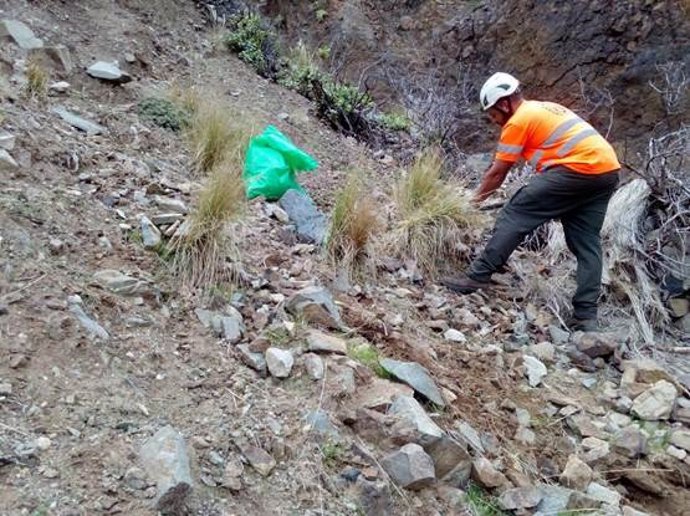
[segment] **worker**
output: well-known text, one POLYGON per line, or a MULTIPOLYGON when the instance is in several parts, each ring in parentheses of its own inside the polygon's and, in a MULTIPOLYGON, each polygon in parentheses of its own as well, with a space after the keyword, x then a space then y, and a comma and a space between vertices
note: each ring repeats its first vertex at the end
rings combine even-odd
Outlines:
POLYGON ((505 73, 497 72, 486 81, 480 92, 480 104, 494 122, 503 128, 494 161, 485 174, 474 196, 475 203, 480 203, 494 193, 503 183, 510 169, 522 158, 535 169, 536 175, 514 194, 498 216, 493 233, 486 247, 463 276, 443 278, 442 283, 451 290, 464 294, 488 287, 493 274, 502 269, 512 253, 528 234, 547 221, 561 219, 568 248, 577 258, 577 288, 573 298, 573 316, 568 324, 572 331, 597 331, 597 304, 601 289, 602 257, 600 234, 609 201, 618 183, 619 162, 611 145, 592 126, 570 110, 556 103, 524 99, 517 78, 505 73))

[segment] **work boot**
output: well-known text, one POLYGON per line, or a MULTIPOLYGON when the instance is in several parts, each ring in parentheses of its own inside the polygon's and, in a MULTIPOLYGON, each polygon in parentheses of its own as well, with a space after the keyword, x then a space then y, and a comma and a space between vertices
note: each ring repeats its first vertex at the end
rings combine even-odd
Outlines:
POLYGON ((441 284, 453 291, 460 294, 467 294, 472 293, 480 289, 487 288, 491 283, 487 281, 478 281, 468 277, 469 276, 462 276, 460 277, 445 277, 440 280, 441 284))
POLYGON ((569 329, 573 332, 579 331, 588 332, 599 332, 600 330, 599 326, 596 319, 594 318, 585 319, 573 318, 568 324, 569 329))

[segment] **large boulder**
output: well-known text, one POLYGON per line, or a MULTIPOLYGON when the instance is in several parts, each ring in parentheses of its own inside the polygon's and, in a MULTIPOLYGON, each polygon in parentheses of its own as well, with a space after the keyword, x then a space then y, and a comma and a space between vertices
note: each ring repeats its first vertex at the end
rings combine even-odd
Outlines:
POLYGON ((430 485, 435 481, 435 477, 434 464, 432 459, 424 450, 421 446, 413 443, 404 446, 399 450, 388 455, 381 460, 381 464, 392 480, 402 487, 411 490, 417 490, 430 485))

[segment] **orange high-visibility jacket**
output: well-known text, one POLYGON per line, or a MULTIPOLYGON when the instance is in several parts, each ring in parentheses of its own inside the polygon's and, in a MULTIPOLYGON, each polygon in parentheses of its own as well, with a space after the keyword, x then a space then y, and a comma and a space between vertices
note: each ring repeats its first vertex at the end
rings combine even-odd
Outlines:
POLYGON ((576 172, 587 174, 599 174, 613 171, 621 168, 613 147, 592 126, 570 110, 556 103, 527 100, 521 104, 503 128, 497 150, 496 158, 503 161, 513 163, 522 157, 534 167, 537 172, 541 172, 554 165, 564 166, 576 172))

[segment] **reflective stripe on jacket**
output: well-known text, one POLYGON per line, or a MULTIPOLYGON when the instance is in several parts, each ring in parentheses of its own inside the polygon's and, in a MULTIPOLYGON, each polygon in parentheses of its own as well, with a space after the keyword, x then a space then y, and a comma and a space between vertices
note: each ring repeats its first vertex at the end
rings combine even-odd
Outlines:
POLYGON ((513 163, 523 158, 533 166, 538 173, 554 165, 560 165, 584 174, 600 174, 619 169, 620 164, 612 147, 592 126, 570 110, 556 103, 527 100, 521 104, 503 128, 497 150, 496 159, 513 163))

